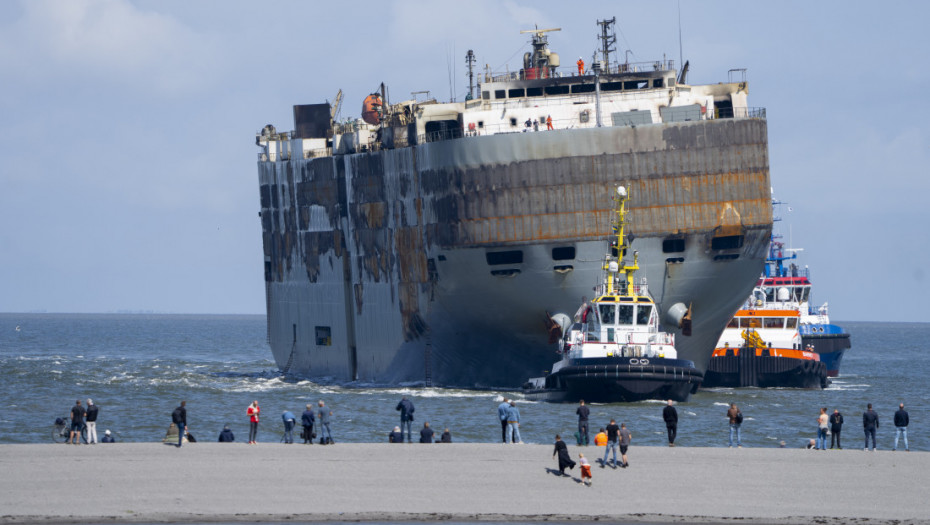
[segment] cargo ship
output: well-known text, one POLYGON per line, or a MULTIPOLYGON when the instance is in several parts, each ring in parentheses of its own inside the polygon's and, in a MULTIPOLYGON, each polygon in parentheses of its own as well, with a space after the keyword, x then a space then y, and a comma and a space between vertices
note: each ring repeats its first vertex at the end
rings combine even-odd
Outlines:
POLYGON ((549 48, 550 29, 528 31, 531 47, 516 71, 470 73, 469 95, 463 102, 441 102, 421 93, 394 103, 384 85, 363 102, 362 120, 334 121, 335 107, 328 103, 294 106, 294 130, 283 132, 268 124, 256 135, 269 345, 278 367, 286 373, 336 381, 474 387, 516 387, 553 361, 545 313, 572 309, 600 283, 601 262, 610 228, 611 190, 622 183, 637 197, 630 210, 630 243, 647 261, 640 270, 650 283, 662 330, 674 334, 679 355, 703 371, 724 326, 754 286, 766 255, 772 224, 766 110, 749 106, 745 70, 731 70, 725 83, 687 84, 687 64, 679 71, 671 60, 632 64, 615 60, 607 21, 601 23, 602 52, 590 67, 562 68, 558 54, 549 48))

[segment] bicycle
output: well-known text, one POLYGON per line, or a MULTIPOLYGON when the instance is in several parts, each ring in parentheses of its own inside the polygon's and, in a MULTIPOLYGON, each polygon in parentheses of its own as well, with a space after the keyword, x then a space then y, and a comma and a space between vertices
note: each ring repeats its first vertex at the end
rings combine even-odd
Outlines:
MULTIPOLYGON (((58 417, 55 421, 51 433, 52 441, 56 443, 69 443, 71 436, 71 432, 70 419, 58 417)), ((87 439, 86 424, 79 435, 84 444, 88 443, 87 439)))

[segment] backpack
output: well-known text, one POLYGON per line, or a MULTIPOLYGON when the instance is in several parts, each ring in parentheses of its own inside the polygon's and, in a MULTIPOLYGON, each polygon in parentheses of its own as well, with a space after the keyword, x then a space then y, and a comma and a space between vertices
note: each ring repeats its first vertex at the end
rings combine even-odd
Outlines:
POLYGON ((735 417, 735 420, 736 424, 741 424, 743 421, 743 416, 741 412, 738 412, 735 417))
POLYGON ((181 411, 180 406, 173 411, 171 418, 172 416, 172 422, 177 425, 181 424, 181 411))

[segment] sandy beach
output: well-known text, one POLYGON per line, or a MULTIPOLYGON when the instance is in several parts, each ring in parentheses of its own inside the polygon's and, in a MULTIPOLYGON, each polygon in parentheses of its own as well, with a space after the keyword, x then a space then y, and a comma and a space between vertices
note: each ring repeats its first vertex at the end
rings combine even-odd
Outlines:
MULTIPOLYGON (((577 466, 570 477, 558 477, 550 445, 454 444, 361 444, 311 445, 194 443, 178 448, 157 443, 101 445, 0 445, 0 523, 68 523, 326 521, 473 521, 606 520, 630 522, 789 523, 930 523, 930 500, 926 493, 930 454, 923 452, 836 450, 631 447, 629 469, 593 468, 593 486, 583 486, 577 466)), ((593 463, 603 448, 568 446, 574 458, 582 451, 593 463)))

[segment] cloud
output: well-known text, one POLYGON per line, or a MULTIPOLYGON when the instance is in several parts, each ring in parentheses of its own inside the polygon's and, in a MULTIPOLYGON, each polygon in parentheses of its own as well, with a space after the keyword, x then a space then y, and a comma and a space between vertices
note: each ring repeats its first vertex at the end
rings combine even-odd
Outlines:
POLYGON ((160 94, 177 94, 203 89, 211 83, 209 73, 223 66, 215 61, 218 40, 210 35, 198 33, 171 16, 137 7, 125 0, 94 0, 55 2, 38 0, 21 3, 21 16, 6 27, 0 36, 0 66, 22 72, 19 82, 35 84, 53 82, 58 78, 76 76, 97 87, 108 85, 142 87, 160 94))

